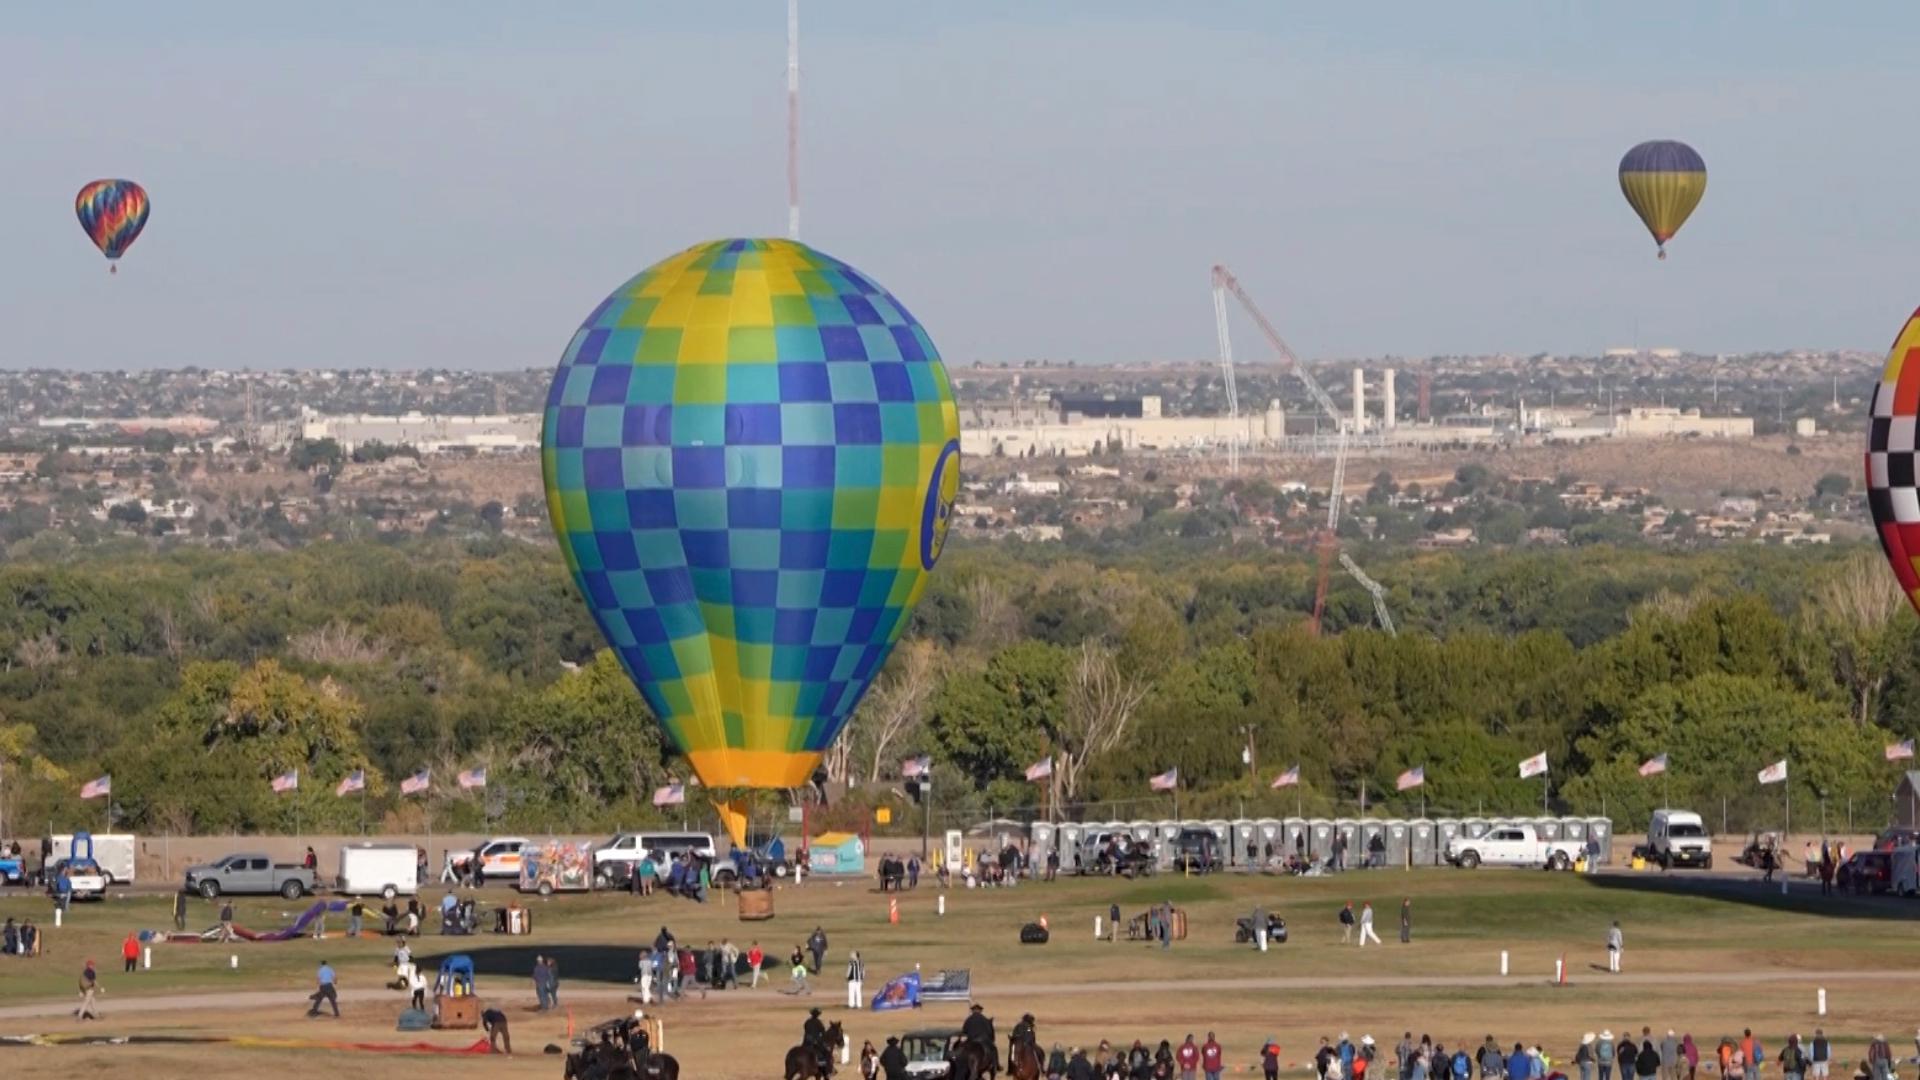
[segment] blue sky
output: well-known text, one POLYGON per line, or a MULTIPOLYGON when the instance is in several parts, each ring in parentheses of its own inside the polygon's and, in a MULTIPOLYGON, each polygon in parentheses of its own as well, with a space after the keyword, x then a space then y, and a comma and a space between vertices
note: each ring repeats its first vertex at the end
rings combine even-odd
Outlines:
MULTIPOLYGON (((1918 94, 1909 70, 1920 4, 1546 4, 922 3, 803 2, 803 238, 875 275, 916 311, 951 363, 1069 357, 1084 363, 1206 357, 1214 350, 1206 272, 1215 261, 1231 266, 1304 355, 1593 351, 1634 342, 1726 351, 1802 346, 1883 349, 1920 297, 1918 94), (1662 264, 1620 196, 1613 169, 1628 145, 1654 137, 1685 138, 1708 160, 1709 194, 1662 264)), ((784 227, 784 3, 569 3, 95 4, 76 2, 13 11, 0 47, 0 366, 535 366, 553 363, 579 320, 629 274, 690 243, 723 235, 777 235, 784 227), (155 202, 148 231, 111 279, 70 215, 73 191, 97 175, 139 179, 155 202)))

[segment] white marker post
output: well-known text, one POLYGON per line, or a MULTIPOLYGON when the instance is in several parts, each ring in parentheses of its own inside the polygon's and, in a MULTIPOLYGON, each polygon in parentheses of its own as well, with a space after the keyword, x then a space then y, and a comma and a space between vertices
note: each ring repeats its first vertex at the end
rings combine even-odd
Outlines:
POLYGON ((54 924, 56 928, 62 926, 63 918, 63 909, 57 905, 54 910, 54 924))
POLYGON ((945 898, 944 894, 937 895, 937 915, 943 917, 945 913, 945 898))
POLYGON ((1555 984, 1558 985, 1564 984, 1565 978, 1565 959, 1562 957, 1555 960, 1555 984))
POLYGON ((1103 923, 1102 916, 1095 915, 1093 925, 1095 940, 1098 941, 1103 938, 1103 923))
POLYGON ((143 947, 142 954, 142 966, 143 970, 150 970, 151 966, 152 950, 150 945, 143 947))
POLYGON ((1827 1013, 1827 994, 1825 988, 1819 988, 1817 991, 1817 1014, 1824 1017, 1827 1013))
POLYGON ((1269 940, 1267 930, 1263 927, 1256 930, 1259 950, 1263 953, 1268 951, 1269 940))
POLYGON ((237 970, 238 966, 238 959, 237 954, 230 954, 230 970, 237 970))
POLYGON ((1506 950, 1500 951, 1500 973, 1503 977, 1508 975, 1509 971, 1509 956, 1506 950))
POLYGON ((849 1040, 843 1038, 840 1045, 840 1064, 845 1065, 850 1064, 850 1057, 851 1053, 849 1040))

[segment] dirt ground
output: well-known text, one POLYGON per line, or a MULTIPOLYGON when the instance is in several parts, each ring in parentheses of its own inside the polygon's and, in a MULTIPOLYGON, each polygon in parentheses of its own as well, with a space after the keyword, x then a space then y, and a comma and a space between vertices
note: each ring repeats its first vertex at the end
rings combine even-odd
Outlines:
MULTIPOLYGON (((961 1020, 959 1005, 883 1015, 845 1010, 845 950, 858 947, 868 963, 870 995, 886 977, 910 969, 971 968, 976 998, 1006 1031, 1025 1010, 1038 1016, 1043 1041, 1077 1044, 1218 1034, 1236 1071, 1253 1064, 1259 1043, 1277 1036, 1296 1077, 1320 1036, 1370 1033, 1388 1047, 1407 1029, 1443 1042, 1526 1039, 1565 1057, 1583 1031, 1673 1027, 1706 1042, 1750 1026, 1771 1046, 1822 1023, 1851 1059, 1878 1030, 1905 1048, 1914 1030, 1920 939, 1911 931, 1920 903, 1840 901, 1716 881, 1708 893, 1673 891, 1654 875, 1550 875, 1520 871, 1374 871, 1318 880, 1246 876, 1118 882, 1102 879, 949 894, 944 917, 928 888, 901 898, 901 922, 887 922, 887 901, 862 881, 781 890, 774 922, 741 924, 728 904, 602 896, 537 901, 534 938, 420 938, 417 956, 467 951, 481 968, 481 996, 509 1011, 517 1053, 510 1059, 400 1055, 312 1046, 0 1047, 0 1076, 111 1066, 155 1076, 239 1077, 348 1062, 362 1080, 428 1075, 559 1076, 561 1062, 538 1051, 565 1044, 568 1013, 535 1015, 526 973, 536 951, 560 957, 563 999, 578 1030, 627 1010, 634 951, 665 923, 686 943, 757 940, 775 957, 820 925, 832 945, 811 999, 769 990, 716 992, 663 1007, 669 1049, 695 1078, 769 1077, 813 1004, 846 1023, 854 1042, 961 1020), (1165 898, 1189 913, 1190 937, 1169 949, 1093 939, 1093 919, 1117 902, 1128 917, 1165 898), (1292 940, 1265 953, 1231 943, 1232 919, 1259 903, 1289 919, 1292 940), (1346 899, 1376 903, 1383 947, 1343 946, 1335 914, 1346 899), (1601 972, 1603 930, 1617 917, 1628 935, 1626 975, 1601 972), (1055 935, 1047 946, 1019 946, 1017 926, 1045 915, 1055 935), (1400 899, 1412 899, 1414 942, 1396 941, 1400 899), (1553 985, 1554 963, 1566 958, 1568 985, 1553 985), (1818 989, 1828 990, 1829 1015, 1815 1015, 1818 989)), ((89 1034, 205 1033, 337 1042, 406 1043, 423 1038, 393 1031, 402 996, 383 988, 387 942, 333 938, 267 945, 162 947, 152 970, 124 976, 116 960, 126 928, 160 921, 166 901, 158 898, 81 911, 38 959, 0 962, 0 1036, 78 1030, 68 1011, 81 952, 103 961, 105 1020, 85 1025, 89 1034), (304 1020, 301 998, 320 957, 340 968, 346 1019, 304 1020)), ((476 1033, 429 1032, 422 1041, 444 1046, 470 1045, 476 1033)), ((276 914, 262 903, 241 918, 276 914)))

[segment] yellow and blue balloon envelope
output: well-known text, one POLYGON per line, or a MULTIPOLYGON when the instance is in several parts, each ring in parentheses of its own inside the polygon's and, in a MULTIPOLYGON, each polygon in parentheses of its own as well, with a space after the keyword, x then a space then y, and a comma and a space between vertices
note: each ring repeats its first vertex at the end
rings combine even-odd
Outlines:
POLYGON ((958 416, 946 370, 925 330, 890 293, 852 267, 800 243, 782 240, 722 240, 692 247, 639 273, 602 302, 572 337, 551 386, 543 425, 543 468, 551 518, 569 567, 600 628, 678 749, 708 787, 789 787, 804 784, 884 663, 908 621, 944 544, 959 480, 958 416))
POLYGON ((1619 181, 1624 196, 1655 239, 1660 258, 1665 259, 1664 246, 1678 231, 1701 201, 1706 188, 1707 174, 1703 159, 1691 146, 1673 140, 1657 140, 1638 144, 1624 155, 1619 165, 1619 181))

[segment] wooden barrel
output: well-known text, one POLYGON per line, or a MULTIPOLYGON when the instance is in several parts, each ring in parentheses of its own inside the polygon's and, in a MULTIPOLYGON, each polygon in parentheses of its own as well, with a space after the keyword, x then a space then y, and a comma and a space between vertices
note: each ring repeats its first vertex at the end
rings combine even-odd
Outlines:
POLYGON ((743 889, 738 894, 738 916, 741 921, 764 921, 774 918, 773 893, 772 889, 743 889))

